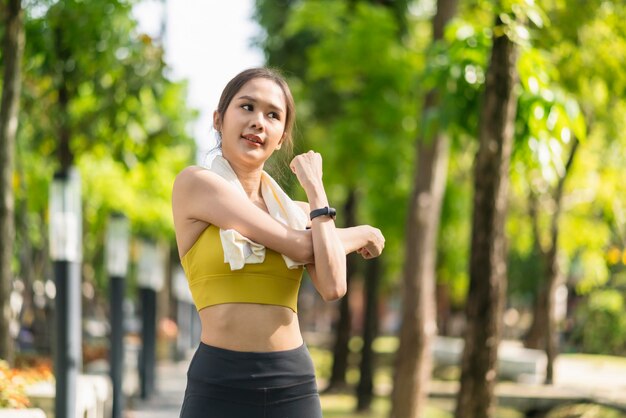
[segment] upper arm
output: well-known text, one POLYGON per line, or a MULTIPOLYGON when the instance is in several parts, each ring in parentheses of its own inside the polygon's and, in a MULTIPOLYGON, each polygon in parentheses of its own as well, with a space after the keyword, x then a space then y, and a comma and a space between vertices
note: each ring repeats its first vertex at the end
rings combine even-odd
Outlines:
POLYGON ((309 232, 295 230, 277 221, 267 213, 255 205, 246 197, 220 176, 208 170, 198 167, 189 167, 181 172, 176 179, 173 187, 172 198, 172 205, 175 222, 189 222, 200 221, 217 226, 222 229, 234 229, 249 239, 290 257, 298 261, 309 261, 312 257, 312 246, 309 232))

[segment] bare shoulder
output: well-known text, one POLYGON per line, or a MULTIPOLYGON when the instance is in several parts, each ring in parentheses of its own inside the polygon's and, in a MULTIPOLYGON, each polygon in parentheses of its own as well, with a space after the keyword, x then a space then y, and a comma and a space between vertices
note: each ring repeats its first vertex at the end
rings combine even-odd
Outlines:
POLYGON ((216 174, 202 167, 196 166, 189 166, 181 171, 176 177, 173 185, 172 194, 172 207, 175 220, 175 223, 180 225, 182 220, 197 220, 197 213, 199 208, 212 204, 215 196, 219 193, 223 179, 216 174))
POLYGON ((172 201, 175 206, 177 202, 184 201, 188 202, 191 199, 196 201, 199 199, 206 203, 206 199, 210 199, 223 193, 230 194, 232 188, 227 181, 217 174, 205 168, 197 166, 191 166, 182 170, 175 179, 172 192, 172 201))
POLYGON ((179 191, 187 191, 199 186, 210 187, 214 186, 220 182, 217 180, 221 178, 218 175, 202 167, 196 166, 189 166, 182 170, 176 177, 173 188, 174 192, 179 191))

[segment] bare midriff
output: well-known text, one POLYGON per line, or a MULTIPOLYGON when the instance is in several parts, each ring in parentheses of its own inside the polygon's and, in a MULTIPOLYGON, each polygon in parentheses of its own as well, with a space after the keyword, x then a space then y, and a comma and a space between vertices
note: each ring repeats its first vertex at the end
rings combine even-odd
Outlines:
POLYGON ((213 346, 236 351, 255 352, 266 352, 288 350, 301 346, 303 342, 296 313, 287 307, 246 303, 229 303, 210 306, 199 311, 202 326, 201 341, 206 344, 213 346))

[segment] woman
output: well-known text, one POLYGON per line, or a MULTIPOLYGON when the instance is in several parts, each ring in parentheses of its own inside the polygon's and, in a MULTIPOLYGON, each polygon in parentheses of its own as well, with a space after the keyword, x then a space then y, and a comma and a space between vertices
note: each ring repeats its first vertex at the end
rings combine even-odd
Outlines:
POLYGON ((284 79, 271 69, 258 68, 244 71, 232 79, 225 87, 214 115, 214 126, 219 135, 221 155, 216 156, 210 168, 189 167, 178 175, 173 188, 172 203, 178 250, 202 324, 201 341, 189 367, 187 387, 181 413, 182 418, 234 418, 277 417, 320 418, 321 411, 312 361, 300 333, 297 314, 297 295, 304 265, 323 300, 330 301, 342 297, 346 291, 346 254, 357 250, 364 258, 378 257, 384 246, 384 238, 378 229, 365 225, 343 229, 335 228, 334 209, 330 208, 322 181, 322 160, 320 155, 311 151, 294 158, 289 164, 307 195, 308 203, 291 201, 262 168, 274 151, 282 147, 291 148, 295 111, 292 95, 284 79))

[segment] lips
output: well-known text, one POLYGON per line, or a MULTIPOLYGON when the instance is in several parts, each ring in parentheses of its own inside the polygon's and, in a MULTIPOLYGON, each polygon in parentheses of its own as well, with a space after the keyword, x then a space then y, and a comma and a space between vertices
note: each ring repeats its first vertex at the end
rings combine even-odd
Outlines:
POLYGON ((259 136, 251 134, 245 134, 247 135, 242 135, 242 138, 259 145, 263 145, 264 142, 259 136))

